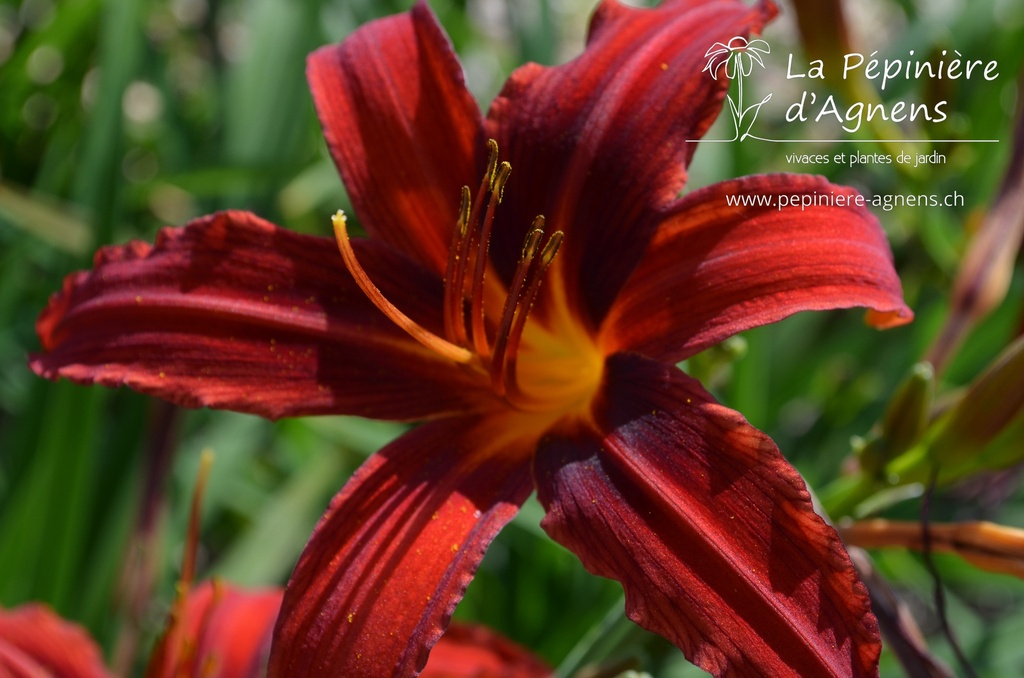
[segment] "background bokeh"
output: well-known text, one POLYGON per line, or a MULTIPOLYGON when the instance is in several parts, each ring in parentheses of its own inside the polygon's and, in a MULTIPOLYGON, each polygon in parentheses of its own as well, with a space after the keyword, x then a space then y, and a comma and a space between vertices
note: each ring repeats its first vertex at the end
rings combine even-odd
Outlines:
MULTIPOLYGON (((245 585, 282 584, 325 504, 365 457, 404 429, 397 425, 336 417, 270 422, 231 413, 180 410, 129 392, 45 382, 29 373, 25 355, 38 349, 33 321, 67 272, 88 266, 96 246, 139 238, 151 241, 157 230, 221 208, 245 208, 294 230, 329 235, 329 214, 351 208, 322 141, 304 78, 304 55, 377 16, 408 9, 408 0, 6 0, 0 3, 0 605, 40 600, 89 628, 117 669, 132 672, 165 618, 179 571, 188 507, 201 450, 216 454, 203 512, 200 571, 245 585)), ((881 165, 811 168, 786 163, 786 152, 809 152, 807 144, 708 144, 700 147, 691 170, 691 186, 762 171, 818 171, 869 193, 962 193, 966 204, 956 208, 901 208, 877 213, 891 240, 915 323, 883 334, 865 327, 859 311, 801 315, 749 333, 690 361, 686 368, 702 377, 721 400, 770 434, 815 489, 848 470, 852 436, 869 433, 898 384, 934 342, 949 315, 950 292, 965 251, 997 194, 1013 151, 1013 120, 1019 103, 1024 41, 1024 6, 1017 0, 872 0, 846 4, 846 30, 822 22, 819 36, 848 39, 860 52, 903 57, 948 49, 1001 64, 998 81, 899 82, 884 93, 885 99, 950 100, 945 124, 896 130, 912 138, 1000 138, 998 144, 934 144, 948 161, 912 172, 881 165)), ((489 551, 456 616, 489 624, 569 672, 583 657, 614 667, 619 658, 658 677, 699 675, 665 641, 622 624, 619 586, 592 576, 538 528, 542 510, 533 499, 489 551)), ((470 87, 485 108, 511 69, 525 61, 558 64, 581 50, 593 0, 432 0, 463 61, 470 87)), ((939 557, 951 622, 977 672, 987 676, 1024 675, 1024 582, 979 571, 952 556, 939 557)), ((1005 300, 973 329, 941 377, 940 394, 967 384, 1021 332, 1024 279, 1018 262, 1005 300)), ((941 489, 932 502, 933 520, 980 519, 1024 526, 1020 469, 1010 469, 941 489)), ((879 570, 908 603, 936 656, 955 663, 935 617, 931 578, 919 554, 891 549, 874 553, 879 570)), ((752 91, 791 101, 784 54, 807 58, 793 5, 783 1, 781 17, 765 32, 773 50, 765 70, 751 76, 752 91)), ((780 138, 821 137, 821 128, 785 123, 782 109, 765 105, 756 122, 761 134, 780 138)), ((921 499, 913 496, 885 510, 888 517, 916 520, 921 499)), ((870 141, 879 130, 864 126, 857 149, 867 153, 892 150, 870 141)), ((882 675, 901 675, 893 657, 885 656, 882 675)), ((726 115, 708 136, 727 138, 726 115)))

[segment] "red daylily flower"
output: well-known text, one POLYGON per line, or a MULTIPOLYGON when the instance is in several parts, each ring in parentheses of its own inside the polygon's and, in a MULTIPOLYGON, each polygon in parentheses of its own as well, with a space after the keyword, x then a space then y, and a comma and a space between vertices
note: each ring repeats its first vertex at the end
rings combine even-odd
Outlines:
POLYGON ((106 669, 98 646, 81 627, 59 617, 46 606, 39 604, 28 604, 12 610, 0 609, 0 676, 15 678, 112 678, 113 674, 106 669))
POLYGON ((205 582, 190 590, 173 612, 168 628, 151 656, 147 676, 151 678, 258 678, 263 675, 269 653, 273 628, 280 608, 283 592, 279 589, 244 589, 214 580, 205 582))
POLYGON ((412 676, 424 665, 489 544, 534 489, 547 512, 542 527, 593 571, 624 584, 628 617, 676 643, 693 662, 718 675, 869 675, 877 673, 878 633, 866 595, 835 532, 814 513, 804 483, 770 440, 674 366, 677 362, 744 330, 805 310, 866 306, 873 325, 895 325, 910 320, 883 231, 864 208, 815 206, 803 210, 726 206, 727 194, 853 195, 815 176, 777 175, 738 179, 680 196, 694 144, 720 110, 728 83, 701 74, 708 46, 759 31, 775 10, 768 1, 751 8, 735 0, 671 0, 650 11, 606 1, 596 10, 585 54, 558 68, 526 65, 514 72, 484 118, 468 92, 451 45, 426 6, 367 24, 342 43, 312 54, 307 74, 330 151, 369 238, 349 241, 344 215, 335 216, 336 242, 290 233, 245 212, 222 212, 161 233, 155 246, 137 243, 101 250, 92 271, 71 275, 38 321, 44 352, 31 360, 41 376, 130 387, 188 406, 222 407, 272 417, 331 413, 425 422, 369 458, 332 501, 300 558, 285 594, 270 661, 270 675, 412 676))

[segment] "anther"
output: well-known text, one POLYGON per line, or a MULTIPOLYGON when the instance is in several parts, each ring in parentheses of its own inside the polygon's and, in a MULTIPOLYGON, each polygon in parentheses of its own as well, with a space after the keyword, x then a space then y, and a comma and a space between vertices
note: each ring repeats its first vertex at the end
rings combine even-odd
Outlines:
POLYGON ((524 243, 521 252, 521 260, 531 258, 535 255, 538 245, 540 239, 544 233, 543 228, 545 224, 545 219, 543 215, 539 215, 535 218, 531 227, 531 231, 524 240, 524 243))
POLYGON ((485 174, 485 180, 488 185, 488 190, 494 189, 493 188, 498 162, 498 145, 495 139, 488 139, 487 144, 489 154, 487 168, 485 174))
POLYGON ((368 299, 395 324, 427 348, 457 363, 469 363, 474 357, 472 353, 464 348, 455 345, 435 335, 418 324, 395 307, 374 284, 358 262, 348 236, 346 218, 343 211, 339 210, 332 218, 332 222, 340 252, 347 269, 368 299))
POLYGON ((502 201, 504 188, 511 172, 511 164, 504 160, 499 167, 496 175, 493 180, 491 188, 492 192, 492 196, 496 196, 498 205, 502 201))
POLYGON ((548 240, 541 254, 541 265, 545 271, 553 260, 564 238, 564 233, 561 231, 555 231, 548 240))

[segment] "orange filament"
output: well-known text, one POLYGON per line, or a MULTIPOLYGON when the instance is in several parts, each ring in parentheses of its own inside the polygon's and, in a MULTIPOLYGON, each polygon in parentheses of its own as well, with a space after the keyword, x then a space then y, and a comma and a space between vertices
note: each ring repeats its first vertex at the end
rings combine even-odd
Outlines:
POLYGON ((487 144, 489 153, 487 168, 474 198, 468 186, 462 186, 460 207, 450 246, 444 282, 443 320, 445 338, 441 338, 422 327, 395 307, 372 282, 357 260, 348 237, 344 215, 340 210, 333 218, 334 229, 345 265, 366 296, 393 322, 426 347, 456 363, 468 365, 488 376, 494 391, 518 409, 530 409, 530 401, 522 392, 516 378, 517 354, 529 313, 537 298, 542 281, 562 242, 563 233, 557 230, 544 241, 544 216, 538 216, 525 240, 493 339, 488 337, 484 300, 486 271, 489 259, 489 246, 495 214, 511 172, 509 162, 498 162, 498 145, 492 138, 487 144))
POLYGON ((437 336, 424 328, 403 313, 388 300, 373 283, 357 260, 348 237, 345 214, 339 209, 332 219, 333 226, 340 251, 346 267, 366 296, 394 323, 427 348, 457 363, 469 363, 473 358, 473 354, 466 349, 455 345, 437 336))

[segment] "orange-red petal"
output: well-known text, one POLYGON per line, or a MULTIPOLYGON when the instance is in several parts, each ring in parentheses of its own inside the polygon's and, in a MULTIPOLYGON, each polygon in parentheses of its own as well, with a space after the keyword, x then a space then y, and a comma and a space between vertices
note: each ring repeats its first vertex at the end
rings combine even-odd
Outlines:
MULTIPOLYGON (((464 410, 482 401, 480 393, 467 374, 406 335, 372 305, 346 271, 334 240, 294 234, 244 212, 225 212, 196 220, 183 228, 162 230, 155 246, 136 242, 99 251, 92 271, 71 274, 38 319, 37 330, 45 352, 32 356, 31 367, 41 376, 114 386, 122 385, 190 407, 205 406, 249 412, 272 418, 318 413, 353 414, 397 420, 420 418, 464 410)), ((442 287, 439 280, 382 243, 358 242, 360 261, 386 295, 420 323, 439 331, 442 287)))
POLYGON ((307 76, 328 145, 362 224, 372 236, 381 239, 440 276, 444 274, 452 231, 458 215, 461 186, 476 186, 480 182, 479 164, 486 149, 481 135, 482 119, 479 107, 465 86, 462 71, 449 41, 426 4, 420 1, 408 12, 364 24, 340 44, 319 49, 308 58, 307 76))
POLYGON ((774 322, 799 311, 863 306, 874 310, 875 325, 891 326, 911 321, 913 314, 903 301, 900 282, 893 267, 891 250, 877 219, 863 206, 855 206, 859 194, 852 189, 831 184, 821 177, 802 175, 761 175, 720 183, 684 196, 667 212, 644 257, 627 282, 610 313, 605 338, 608 351, 632 350, 669 362, 679 361, 746 329, 774 322), (831 199, 855 204, 843 206, 820 205, 776 207, 781 195, 792 201, 831 199), (732 198, 766 202, 748 206, 728 204, 732 198))
POLYGON ((335 676, 411 676, 423 668, 429 649, 440 636, 491 540, 515 513, 531 491, 530 462, 531 440, 517 439, 516 429, 497 419, 454 418, 428 423, 405 435, 370 458, 337 495, 316 528, 291 577, 276 631, 270 665, 270 676, 330 675, 335 676))
POLYGON ((876 676, 880 641, 866 594, 836 533, 814 513, 805 484, 767 436, 750 426, 739 414, 716 403, 698 383, 674 367, 658 364, 636 355, 621 354, 608 359, 603 405, 594 413, 599 431, 581 430, 578 435, 545 438, 535 463, 539 498, 548 511, 542 525, 551 536, 578 555, 590 572, 619 580, 625 587, 627 615, 639 624, 673 641, 694 662, 715 675, 826 676, 876 676))

